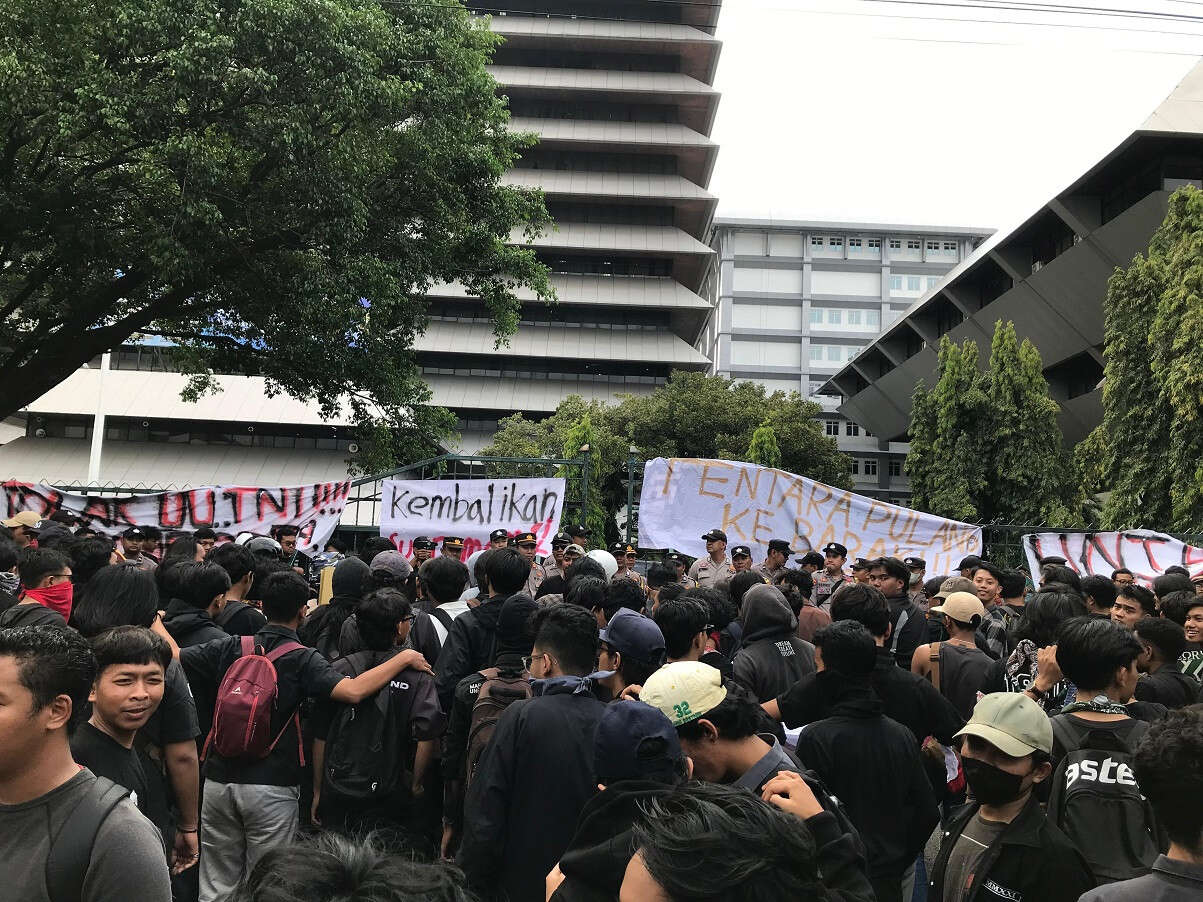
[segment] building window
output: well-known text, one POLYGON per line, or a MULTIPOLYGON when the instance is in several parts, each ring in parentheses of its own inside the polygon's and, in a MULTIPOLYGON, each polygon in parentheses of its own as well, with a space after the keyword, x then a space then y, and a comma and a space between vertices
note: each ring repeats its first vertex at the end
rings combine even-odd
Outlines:
POLYGON ((900 477, 902 474, 902 461, 896 458, 889 460, 888 470, 890 477, 900 477))
POLYGON ((824 320, 824 313, 823 308, 811 307, 809 315, 809 322, 814 325, 822 324, 824 320))
POLYGON ((856 458, 851 458, 851 471, 852 475, 860 475, 860 460, 856 458))
POLYGON ((867 325, 875 328, 880 326, 880 310, 866 310, 867 325))
POLYGON ((927 286, 928 290, 932 290, 936 288, 940 283, 942 277, 928 277, 927 282, 927 286))
POLYGON ((859 436, 860 432, 859 424, 849 421, 845 423, 845 435, 852 437, 859 436))
POLYGON ((843 238, 839 237, 830 237, 828 240, 828 245, 832 248, 843 248, 843 238))
POLYGON ((862 310, 848 310, 848 325, 861 325, 862 321, 862 310))
POLYGON ((890 249, 897 250, 901 249, 902 243, 901 239, 893 238, 889 240, 888 245, 890 249))
POLYGON ((945 241, 943 244, 944 251, 957 251, 957 243, 950 241, 945 241))
POLYGON ((881 239, 868 239, 867 246, 871 249, 880 249, 881 245, 881 239))
POLYGON ((921 291, 921 279, 917 276, 907 276, 907 291, 921 291))
POLYGON ((828 324, 837 325, 842 323, 842 311, 838 309, 828 309, 828 324))
POLYGON ((902 276, 892 275, 890 278, 890 290, 893 292, 901 292, 903 289, 903 280, 902 276))
POLYGON ((809 359, 812 361, 821 361, 823 358, 824 345, 811 344, 809 350, 809 359))
POLYGON ((810 243, 812 247, 822 247, 824 244, 824 240, 823 236, 819 236, 811 236, 810 243))
POLYGON ((876 459, 864 459, 862 462, 863 475, 868 476, 876 476, 878 472, 878 463, 876 459))
POLYGON ((848 238, 848 246, 851 248, 862 248, 862 238, 848 238))
POLYGON ((920 250, 922 245, 921 241, 917 239, 907 239, 907 250, 920 250))
POLYGON ((831 345, 826 347, 826 356, 828 361, 834 361, 838 362, 842 360, 841 346, 831 345))
POLYGON ((834 437, 839 435, 839 421, 827 419, 829 420, 825 420, 825 434, 828 436, 834 437))

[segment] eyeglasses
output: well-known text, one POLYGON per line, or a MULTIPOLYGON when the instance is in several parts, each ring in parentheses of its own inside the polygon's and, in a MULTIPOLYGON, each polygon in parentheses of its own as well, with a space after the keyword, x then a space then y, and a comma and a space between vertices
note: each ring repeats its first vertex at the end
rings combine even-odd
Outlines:
POLYGON ((547 658, 549 666, 555 663, 555 660, 547 653, 542 653, 537 655, 523 656, 521 659, 524 669, 528 671, 532 669, 533 662, 538 659, 547 658))
POLYGON ((411 624, 416 621, 417 615, 416 611, 411 613, 402 618, 402 622, 411 624))

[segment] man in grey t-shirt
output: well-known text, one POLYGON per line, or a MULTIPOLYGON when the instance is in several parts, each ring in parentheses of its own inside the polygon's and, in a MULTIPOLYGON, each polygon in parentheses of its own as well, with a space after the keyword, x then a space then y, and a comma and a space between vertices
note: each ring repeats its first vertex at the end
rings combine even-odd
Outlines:
MULTIPOLYGON (((74 631, 43 626, 0 630, 0 740, 0 861, 4 862, 5 902, 51 902, 44 877, 53 839, 98 778, 72 760, 68 737, 70 725, 83 716, 97 666, 87 642, 74 631)), ((141 902, 169 902, 171 894, 167 863, 159 830, 126 798, 111 811, 98 830, 82 881, 82 902, 105 902, 122 897, 141 902)))

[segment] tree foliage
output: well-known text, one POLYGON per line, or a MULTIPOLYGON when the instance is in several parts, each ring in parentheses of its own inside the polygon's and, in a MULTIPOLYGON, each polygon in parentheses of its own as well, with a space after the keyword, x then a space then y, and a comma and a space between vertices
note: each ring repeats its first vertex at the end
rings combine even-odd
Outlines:
POLYGON ((659 456, 715 458, 748 461, 754 434, 768 428, 778 448, 780 468, 841 488, 851 488, 849 459, 838 450, 835 439, 825 436, 816 417, 822 410, 796 393, 767 392, 763 386, 749 382, 734 382, 727 377, 677 371, 649 396, 627 396, 614 406, 570 395, 549 418, 535 422, 519 414, 503 419, 490 447, 481 453, 500 456, 578 456, 570 450, 580 447, 585 420, 592 436, 591 453, 595 474, 589 495, 602 506, 606 542, 618 539, 615 515, 627 502, 627 460, 632 453, 640 460, 659 456))
POLYGON ((966 340, 960 347, 944 336, 940 344, 937 382, 930 392, 922 381, 914 389, 911 418, 911 444, 906 465, 912 488, 912 505, 938 515, 973 522, 1003 522, 1071 526, 1081 517, 1070 460, 1063 447, 1056 402, 1050 399, 1039 353, 1029 340, 1019 342, 1011 322, 998 322, 995 327, 988 370, 980 370, 977 342, 966 340))
POLYGON ((513 229, 530 234, 548 221, 540 194, 501 186, 501 175, 531 138, 507 131, 508 113, 485 66, 498 39, 457 4, 381 3, 370 0, 61 0, 11 0, 0 7, 0 360, 6 376, 0 417, 20 409, 97 355, 142 332, 177 341, 192 395, 213 388, 212 373, 263 374, 270 390, 314 402, 330 417, 348 400, 367 437, 395 444, 450 427, 447 412, 418 407, 429 398, 409 349, 425 324, 424 292, 435 282, 459 281, 483 301, 501 338, 517 327, 519 285, 550 296, 545 270, 529 249, 509 245, 513 229))
POLYGON ((1108 440, 1099 461, 1100 485, 1108 491, 1102 519, 1107 528, 1148 527, 1192 532, 1203 529, 1203 424, 1199 416, 1203 390, 1203 193, 1188 185, 1172 195, 1165 221, 1152 238, 1147 256, 1138 254, 1127 269, 1117 271, 1110 281, 1105 302, 1105 374, 1102 428, 1108 440))
POLYGON ((773 428, 767 421, 754 431, 744 459, 762 466, 776 468, 781 467, 781 451, 773 428))

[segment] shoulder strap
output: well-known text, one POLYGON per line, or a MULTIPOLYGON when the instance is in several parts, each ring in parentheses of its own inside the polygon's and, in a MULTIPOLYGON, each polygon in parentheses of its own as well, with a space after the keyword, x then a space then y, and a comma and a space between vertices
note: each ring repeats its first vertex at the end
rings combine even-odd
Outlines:
POLYGON ((930 654, 930 675, 932 684, 938 692, 940 689, 940 651, 942 642, 937 641, 930 644, 929 648, 930 654))
POLYGON ((265 655, 268 661, 274 664, 283 656, 291 652, 305 648, 302 644, 294 641, 290 641, 282 644, 272 651, 265 655))
POLYGON ((49 902, 80 902, 83 898, 84 882, 90 862, 93 847, 100 828, 113 810, 130 793, 127 789, 103 777, 97 777, 95 782, 80 799, 52 840, 50 850, 45 863, 45 878, 49 902))
POLYGON ((447 630, 449 635, 454 618, 446 611, 436 607, 430 614, 447 630))
POLYGON ((215 619, 217 626, 225 627, 237 612, 248 605, 239 601, 234 600, 232 601, 226 601, 218 615, 215 619))
POLYGON ((240 636, 240 656, 246 656, 253 655, 255 652, 254 636, 240 636))
POLYGON ((890 652, 896 655, 898 646, 903 629, 906 625, 909 619, 909 610, 903 609, 900 614, 894 628, 893 637, 890 652))
POLYGON ((1062 757, 1079 748, 1082 737, 1077 728, 1067 720, 1068 715, 1058 715, 1050 718, 1050 722, 1054 736, 1054 751, 1059 747, 1062 753, 1062 757))

